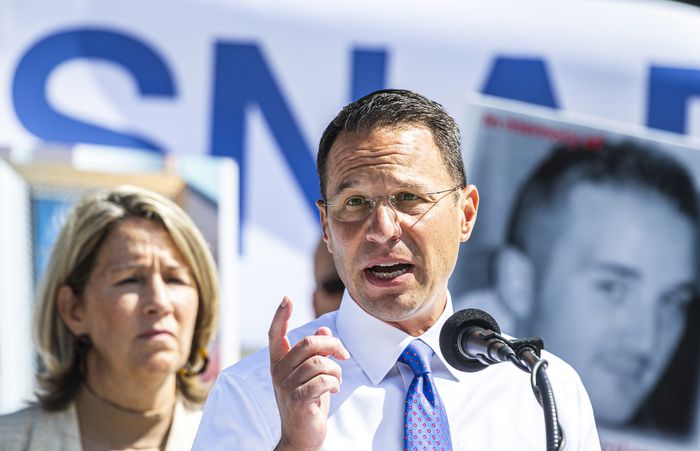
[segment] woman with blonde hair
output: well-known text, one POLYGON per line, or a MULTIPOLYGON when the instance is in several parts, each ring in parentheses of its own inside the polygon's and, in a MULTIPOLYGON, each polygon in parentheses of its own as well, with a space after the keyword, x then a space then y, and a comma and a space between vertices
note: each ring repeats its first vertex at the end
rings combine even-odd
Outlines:
POLYGON ((39 402, 18 412, 0 417, 0 449, 7 451, 22 450, 97 450, 130 449, 169 450, 190 449, 202 413, 195 408, 205 400, 206 391, 197 377, 207 365, 206 348, 215 332, 219 298, 215 264, 206 242, 191 220, 177 205, 160 195, 140 188, 124 186, 115 189, 94 191, 83 197, 73 210, 57 239, 35 305, 34 332, 41 363, 37 376, 39 402))

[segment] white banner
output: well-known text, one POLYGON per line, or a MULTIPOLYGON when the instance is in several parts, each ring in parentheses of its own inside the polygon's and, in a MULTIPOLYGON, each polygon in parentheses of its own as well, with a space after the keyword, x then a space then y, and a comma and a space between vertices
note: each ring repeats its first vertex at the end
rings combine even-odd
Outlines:
POLYGON ((49 142, 70 146, 93 144, 136 148, 159 154, 209 154, 231 156, 240 164, 241 229, 233 232, 240 243, 241 342, 247 352, 265 344, 267 327, 277 304, 285 293, 297 302, 292 326, 311 319, 312 253, 320 234, 314 202, 318 195, 315 167, 316 145, 326 124, 347 102, 377 88, 394 87, 412 89, 442 103, 463 126, 467 124, 467 103, 472 93, 483 93, 615 121, 700 137, 700 10, 673 2, 524 0, 462 1, 343 0, 335 2, 227 0, 122 0, 4 0, 0 6, 0 145, 18 151, 49 142))

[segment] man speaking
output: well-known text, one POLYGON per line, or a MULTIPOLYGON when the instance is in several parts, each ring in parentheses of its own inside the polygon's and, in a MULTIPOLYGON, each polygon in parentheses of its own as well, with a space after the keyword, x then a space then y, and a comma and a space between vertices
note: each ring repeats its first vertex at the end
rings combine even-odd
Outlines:
MULTIPOLYGON (((468 240, 475 223, 479 198, 476 187, 467 183, 461 153, 460 133, 456 124, 440 105, 408 90, 376 91, 346 106, 327 127, 321 139, 317 159, 321 196, 318 205, 324 238, 346 290, 340 309, 292 331, 287 330, 293 302, 285 297, 276 312, 269 329, 269 346, 220 373, 209 397, 193 449, 364 450, 544 450, 546 445, 545 426, 541 408, 531 391, 529 375, 510 364, 497 364, 475 373, 461 373, 446 363, 438 345, 441 327, 453 312, 447 285, 457 260, 459 244, 468 240)), ((557 357, 544 353, 568 450, 600 450, 589 399, 575 371, 557 357)))

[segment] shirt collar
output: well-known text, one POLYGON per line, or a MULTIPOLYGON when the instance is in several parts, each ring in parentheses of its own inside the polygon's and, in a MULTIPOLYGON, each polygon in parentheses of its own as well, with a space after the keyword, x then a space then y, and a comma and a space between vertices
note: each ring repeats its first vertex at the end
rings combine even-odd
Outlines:
MULTIPOLYGON (((412 337, 401 330, 370 315, 361 308, 350 296, 346 290, 336 318, 336 326, 345 346, 372 383, 376 385, 381 381, 396 363, 398 358, 408 344, 415 338, 419 338, 431 346, 443 367, 454 380, 458 380, 458 372, 446 363, 439 346, 439 337, 442 326, 453 313, 453 308, 449 290, 447 294, 447 300, 445 309, 433 326, 419 337, 412 337)), ((441 368, 433 367, 433 373, 441 368)))

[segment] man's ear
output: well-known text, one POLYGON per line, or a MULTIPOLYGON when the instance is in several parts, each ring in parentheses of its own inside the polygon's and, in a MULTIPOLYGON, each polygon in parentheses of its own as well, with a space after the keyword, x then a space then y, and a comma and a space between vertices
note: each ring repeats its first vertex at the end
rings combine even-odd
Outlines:
POLYGON ((535 268, 530 258, 521 251, 511 246, 504 246, 496 255, 495 287, 502 302, 512 312, 519 323, 529 318, 534 307, 535 285, 535 268))
POLYGON ((329 252, 332 254, 332 252, 329 240, 329 231, 327 209, 325 205, 323 204, 321 200, 317 200, 316 205, 319 211, 319 216, 320 222, 322 229, 322 238, 326 244, 329 252))
POLYGON ((463 189, 462 203, 461 206, 463 214, 461 220, 461 235, 460 237, 462 243, 468 240, 473 230, 477 215, 479 200, 479 195, 476 186, 472 185, 469 185, 463 189))
POLYGON ((70 287, 65 284, 58 289, 57 303, 58 311, 61 318, 72 333, 76 336, 87 333, 87 325, 85 320, 83 307, 81 302, 70 287))

